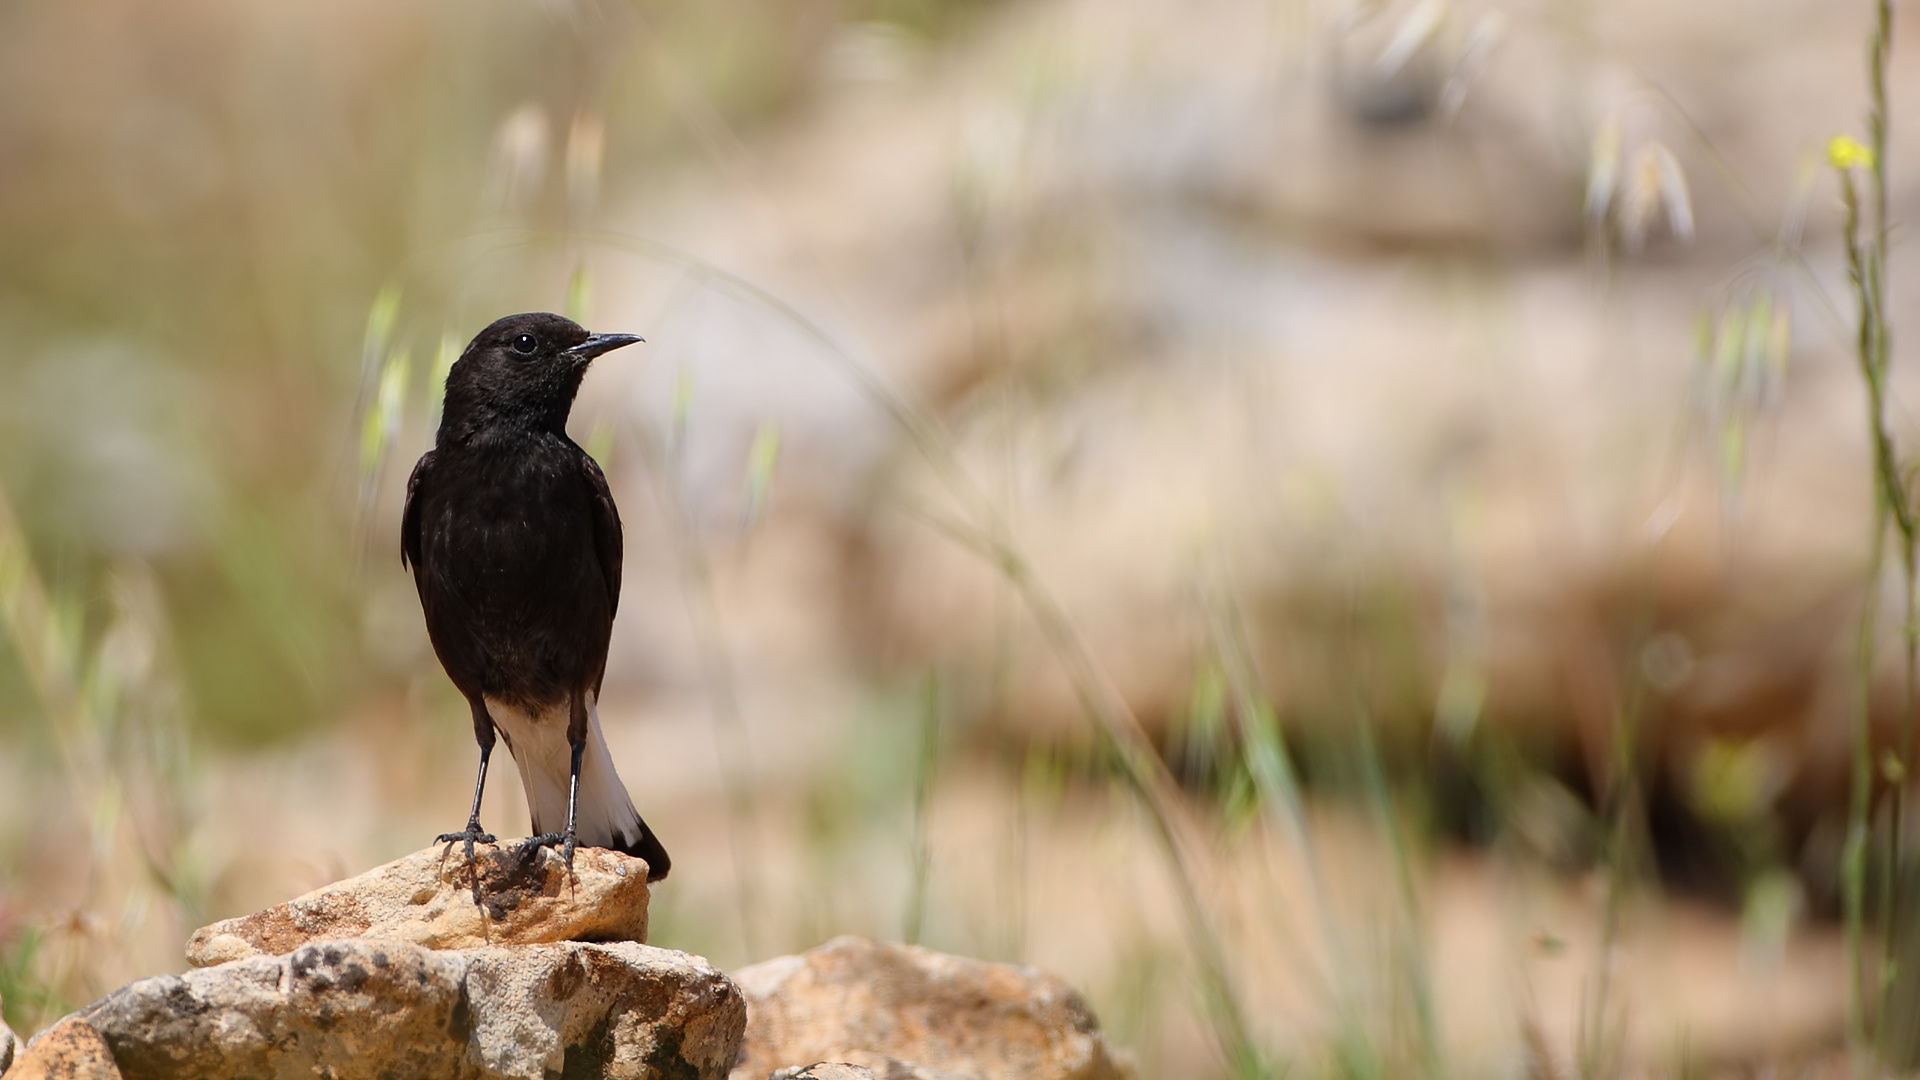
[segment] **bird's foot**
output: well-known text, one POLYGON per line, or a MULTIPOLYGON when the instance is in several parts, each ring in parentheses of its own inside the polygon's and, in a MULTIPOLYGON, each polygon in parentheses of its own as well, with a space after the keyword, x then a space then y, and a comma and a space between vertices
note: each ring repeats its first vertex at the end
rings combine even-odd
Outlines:
POLYGON ((570 873, 573 867, 574 854, 578 846, 577 834, 573 827, 561 832, 551 832, 530 837, 525 842, 532 847, 562 847, 565 861, 570 873))
POLYGON ((475 842, 490 844, 497 842, 495 836, 482 830, 476 818, 470 819, 463 832, 444 833, 437 836, 434 843, 447 843, 451 851, 451 844, 464 841, 464 850, 471 878, 473 899, 477 907, 482 902, 480 878, 475 851, 475 842))
POLYGON ((490 844, 495 843, 497 838, 492 834, 485 832, 476 820, 469 822, 465 830, 460 832, 444 833, 436 837, 434 843, 449 843, 465 841, 469 848, 476 842, 490 844))

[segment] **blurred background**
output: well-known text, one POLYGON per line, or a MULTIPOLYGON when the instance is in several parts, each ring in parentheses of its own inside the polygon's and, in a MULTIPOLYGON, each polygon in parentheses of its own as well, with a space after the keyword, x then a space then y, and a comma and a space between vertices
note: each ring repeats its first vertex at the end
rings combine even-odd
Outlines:
MULTIPOLYGON (((1842 884, 1857 723, 1891 746, 1903 711, 1899 559, 1869 588, 1876 529, 1867 419, 1829 136, 1866 133, 1868 2, 1825 0, 474 0, 85 2, 0 7, 0 995, 22 1035, 131 978, 181 969, 185 934, 411 852, 462 821, 476 753, 464 707, 433 659, 396 542, 404 477, 431 439, 445 366, 495 316, 544 308, 649 340, 594 367, 571 431, 605 465, 627 526, 626 580, 601 712, 620 771, 676 860, 654 898, 653 941, 736 967, 853 932, 1052 968, 1080 987, 1143 1075, 1799 1075, 1843 1068, 1850 1001, 1862 1000, 1906 1060, 1920 980, 1850 995, 1842 884)), ((1920 101, 1920 4, 1894 4, 1890 221, 1919 207, 1905 104, 1920 101)), ((1895 232, 1891 422, 1901 447, 1920 435, 1905 320, 1920 292, 1895 232)), ((504 835, 528 828, 518 780, 498 768, 481 820, 504 835)), ((1869 933, 1868 952, 1898 958, 1917 943, 1869 933)))

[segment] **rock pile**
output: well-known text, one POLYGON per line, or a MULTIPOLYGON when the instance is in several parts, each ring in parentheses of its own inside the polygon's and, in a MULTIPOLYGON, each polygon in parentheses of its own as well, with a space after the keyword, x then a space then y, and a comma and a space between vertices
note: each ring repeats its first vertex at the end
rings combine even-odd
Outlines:
POLYGON ((648 1080, 1120 1080, 1132 1073, 1111 1054, 1085 1001, 1060 979, 1042 972, 850 937, 744 969, 732 981, 701 957, 645 945, 648 895, 645 862, 609 851, 581 849, 572 876, 552 850, 493 849, 478 862, 482 902, 476 907, 465 859, 429 849, 259 913, 202 928, 187 946, 193 971, 133 981, 36 1036, 14 1062, 12 1035, 0 1024, 0 1070, 7 1080, 192 1080, 203 1077, 324 1076, 333 1080, 614 1078, 648 1080))
POLYGON ((188 943, 193 971, 139 980, 80 1010, 35 1039, 6 1074, 8 1080, 190 1080, 197 1077, 276 1076, 489 1078, 602 1077, 722 1080, 737 1057, 746 1020, 743 997, 729 979, 701 957, 647 946, 646 862, 608 851, 581 849, 572 876, 553 850, 505 847, 488 850, 478 862, 482 902, 476 907, 465 857, 432 848, 260 913, 202 928, 188 943))

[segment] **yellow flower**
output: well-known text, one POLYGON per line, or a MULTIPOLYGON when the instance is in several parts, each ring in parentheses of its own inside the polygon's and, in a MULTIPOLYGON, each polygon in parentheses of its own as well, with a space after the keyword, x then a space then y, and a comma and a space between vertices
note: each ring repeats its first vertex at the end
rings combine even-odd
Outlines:
POLYGON ((1875 162, 1874 151, 1851 136, 1842 134, 1832 137, 1827 144, 1827 158, 1834 167, 1843 171, 1855 168, 1872 169, 1875 162))

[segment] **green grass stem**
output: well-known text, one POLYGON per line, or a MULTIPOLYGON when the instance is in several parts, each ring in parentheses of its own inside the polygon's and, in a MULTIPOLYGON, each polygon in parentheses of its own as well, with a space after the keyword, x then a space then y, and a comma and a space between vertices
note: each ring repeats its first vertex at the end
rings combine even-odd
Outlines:
POLYGON ((924 930, 931 863, 930 838, 931 799, 939 758, 941 700, 939 680, 930 673, 925 681, 920 710, 921 721, 914 790, 914 816, 912 842, 912 872, 905 922, 904 940, 911 945, 920 945, 924 930))

